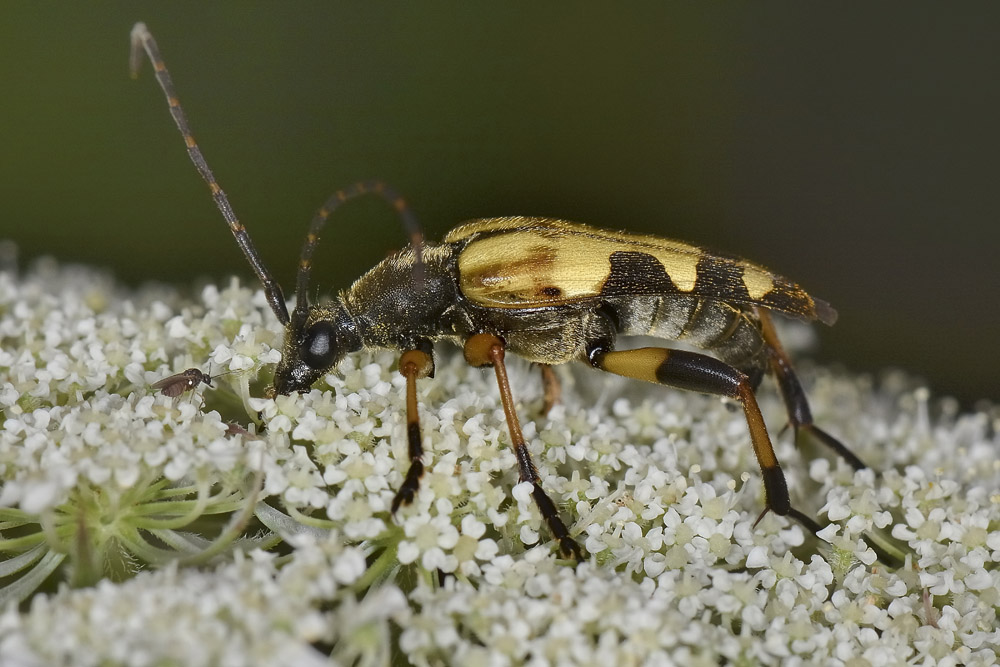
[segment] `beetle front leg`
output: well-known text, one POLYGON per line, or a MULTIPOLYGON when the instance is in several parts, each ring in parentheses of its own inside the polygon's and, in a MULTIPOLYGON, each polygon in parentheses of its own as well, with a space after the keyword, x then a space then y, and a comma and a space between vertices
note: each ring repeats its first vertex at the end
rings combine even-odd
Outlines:
POLYGON ((788 415, 790 425, 796 434, 803 430, 812 434, 823 444, 834 451, 856 470, 867 468, 865 463, 836 438, 814 424, 807 398, 788 357, 779 340, 769 313, 763 309, 757 309, 763 337, 771 351, 770 366, 776 377, 788 415))
POLYGON ((570 536, 567 527, 561 519, 554 503, 541 486, 541 481, 524 439, 516 413, 504 362, 505 344, 500 338, 492 334, 483 333, 474 335, 465 342, 464 351, 466 361, 476 367, 492 366, 495 371, 513 448, 518 464, 520 482, 528 482, 532 484, 532 496, 547 527, 559 544, 560 553, 565 557, 571 557, 580 562, 584 560, 580 547, 570 536))
POLYGON ((774 452, 748 376, 742 372, 712 357, 692 352, 649 347, 623 351, 607 351, 600 347, 594 347, 589 354, 589 361, 596 368, 622 376, 693 391, 722 396, 738 400, 743 406, 755 455, 760 466, 766 495, 766 507, 758 521, 770 510, 780 515, 798 515, 791 507, 786 481, 774 452))
POLYGON ((405 352, 400 356, 399 371, 406 379, 406 398, 408 451, 410 466, 402 484, 393 499, 390 512, 395 513, 401 505, 407 505, 412 502, 419 488, 419 483, 424 471, 422 460, 423 451, 421 438, 416 390, 416 379, 424 377, 432 376, 434 367, 433 358, 429 350, 414 349, 405 352))

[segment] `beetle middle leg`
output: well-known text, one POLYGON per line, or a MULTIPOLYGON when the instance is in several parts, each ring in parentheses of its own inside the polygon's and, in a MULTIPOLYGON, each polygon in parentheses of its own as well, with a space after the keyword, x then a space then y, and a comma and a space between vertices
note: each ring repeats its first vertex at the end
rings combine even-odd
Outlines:
POLYGON ((760 466, 766 495, 766 508, 758 520, 769 510, 781 515, 798 514, 791 507, 786 481, 775 454, 749 378, 746 374, 715 358, 693 352, 651 347, 615 352, 596 345, 589 352, 589 361, 596 368, 622 376, 693 391, 722 396, 738 400, 743 406, 755 455, 760 466))
POLYGON ((543 404, 541 412, 543 416, 548 414, 554 406, 558 403, 561 396, 561 385, 560 381, 552 367, 547 364, 539 364, 542 378, 543 390, 543 404))
POLYGON ((565 557, 583 561, 582 551, 576 541, 571 538, 566 525, 562 520, 554 503, 541 486, 541 481, 524 439, 516 412, 504 361, 505 345, 501 339, 493 334, 482 333, 473 335, 465 342, 464 349, 465 358, 471 365, 479 367, 492 366, 495 372, 514 451, 518 464, 520 482, 528 482, 532 484, 532 496, 549 530, 558 542, 560 553, 565 557))
POLYGON ((818 427, 814 424, 807 398, 788 357, 779 340, 769 313, 763 309, 757 309, 763 337, 770 350, 770 364, 777 380, 789 419, 789 424, 796 434, 802 430, 810 433, 823 444, 834 451, 856 470, 868 467, 860 459, 836 438, 818 427))

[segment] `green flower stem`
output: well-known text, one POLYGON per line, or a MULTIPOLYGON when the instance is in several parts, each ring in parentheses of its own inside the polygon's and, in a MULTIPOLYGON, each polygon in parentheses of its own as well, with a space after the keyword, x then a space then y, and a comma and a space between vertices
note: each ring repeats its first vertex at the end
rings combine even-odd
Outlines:
POLYGON ((46 541, 46 537, 43 532, 33 532, 33 533, 15 538, 4 539, 0 539, 0 552, 19 552, 37 545, 46 541))
POLYGON ((300 524, 309 526, 323 530, 331 530, 336 527, 336 523, 332 521, 310 516, 302 513, 293 506, 287 506, 288 515, 296 522, 300 524))

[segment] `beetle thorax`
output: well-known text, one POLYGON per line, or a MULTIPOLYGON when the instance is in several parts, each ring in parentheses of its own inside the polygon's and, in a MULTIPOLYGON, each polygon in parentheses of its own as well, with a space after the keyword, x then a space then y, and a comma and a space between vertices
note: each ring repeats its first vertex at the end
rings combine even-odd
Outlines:
POLYGON ((340 295, 341 302, 354 321, 364 346, 372 348, 411 349, 419 340, 439 338, 449 332, 442 330, 444 314, 460 299, 456 282, 452 248, 447 245, 425 245, 422 250, 422 271, 415 271, 416 258, 413 250, 408 248, 380 262, 340 295))

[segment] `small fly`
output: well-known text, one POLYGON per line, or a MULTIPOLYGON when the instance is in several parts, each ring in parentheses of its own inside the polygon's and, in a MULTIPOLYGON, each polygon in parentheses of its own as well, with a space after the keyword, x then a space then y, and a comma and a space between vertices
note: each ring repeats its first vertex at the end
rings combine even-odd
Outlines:
POLYGON ((152 389, 160 391, 164 395, 168 397, 175 398, 186 392, 194 389, 201 383, 213 388, 212 381, 217 376, 211 376, 196 368, 189 368, 181 372, 162 379, 156 382, 151 385, 152 389))

